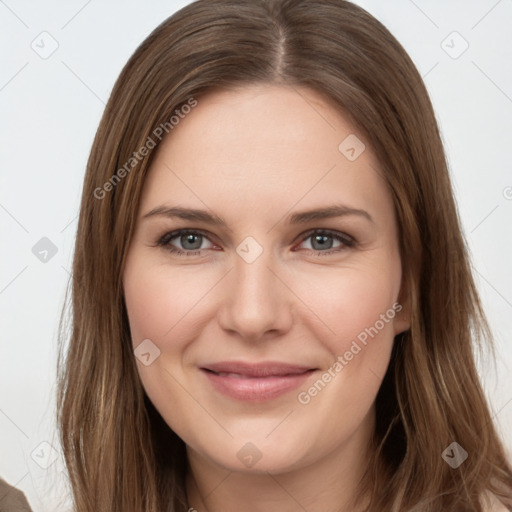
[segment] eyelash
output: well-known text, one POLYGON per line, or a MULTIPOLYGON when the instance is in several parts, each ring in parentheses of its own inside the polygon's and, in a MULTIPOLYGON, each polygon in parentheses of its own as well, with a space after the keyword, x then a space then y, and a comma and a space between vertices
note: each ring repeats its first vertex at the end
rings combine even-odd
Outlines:
MULTIPOLYGON (((317 256, 331 254, 340 252, 349 248, 355 247, 357 243, 354 238, 344 233, 323 229, 312 229, 301 236, 301 243, 314 235, 329 236, 344 244, 339 247, 334 249, 323 251, 312 249, 306 249, 312 252, 317 256)), ((199 249, 192 251, 187 251, 179 249, 169 243, 176 238, 186 235, 199 235, 208 239, 208 235, 201 230, 183 229, 164 234, 157 242, 156 246, 162 247, 171 253, 180 256, 190 256, 199 254, 203 249, 199 249)))

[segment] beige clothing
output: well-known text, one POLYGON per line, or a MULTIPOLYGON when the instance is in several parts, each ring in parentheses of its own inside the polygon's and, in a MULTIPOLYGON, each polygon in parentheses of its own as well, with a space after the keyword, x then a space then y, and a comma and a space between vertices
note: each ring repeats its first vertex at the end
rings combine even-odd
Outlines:
POLYGON ((0 477, 0 512, 33 512, 23 492, 15 487, 9 484, 0 477))

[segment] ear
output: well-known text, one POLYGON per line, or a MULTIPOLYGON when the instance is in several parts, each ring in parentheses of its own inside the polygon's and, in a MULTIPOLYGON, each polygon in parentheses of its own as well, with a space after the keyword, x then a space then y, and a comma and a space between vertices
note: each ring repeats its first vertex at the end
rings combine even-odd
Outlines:
POLYGON ((408 281, 403 277, 401 284, 401 286, 398 298, 394 307, 397 313, 394 319, 394 330, 395 335, 399 334, 409 329, 411 325, 411 313, 412 309, 411 300, 412 295, 408 281))

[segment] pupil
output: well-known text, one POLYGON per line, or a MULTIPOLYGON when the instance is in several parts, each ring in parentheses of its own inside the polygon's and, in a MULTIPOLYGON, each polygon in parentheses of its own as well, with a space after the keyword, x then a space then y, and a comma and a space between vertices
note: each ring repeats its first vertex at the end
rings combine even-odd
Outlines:
POLYGON ((201 245, 201 243, 198 235, 190 234, 186 235, 183 235, 181 238, 182 243, 186 250, 192 250, 199 249, 201 245), (197 238, 196 243, 194 247, 187 247, 186 243, 190 243, 194 244, 194 238, 197 238), (199 244, 198 242, 199 239, 199 244))
MULTIPOLYGON (((313 244, 312 244, 314 249, 331 248, 329 247, 331 246, 327 247, 329 244, 325 241, 328 241, 330 237, 326 235, 317 235, 313 237, 313 244), (320 243, 319 247, 315 247, 315 243, 320 243)), ((331 244, 332 246, 332 242, 331 240, 331 244)))

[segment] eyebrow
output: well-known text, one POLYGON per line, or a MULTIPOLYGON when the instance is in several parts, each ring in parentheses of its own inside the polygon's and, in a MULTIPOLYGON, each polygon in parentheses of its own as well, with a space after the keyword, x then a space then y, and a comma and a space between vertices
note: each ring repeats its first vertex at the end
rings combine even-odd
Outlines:
MULTIPOLYGON (((332 218, 350 216, 359 216, 373 223, 374 221, 370 214, 365 210, 354 208, 344 205, 332 205, 326 207, 299 212, 292 213, 285 218, 285 222, 289 224, 305 224, 314 221, 332 218)), ((157 216, 161 216, 169 218, 178 218, 191 221, 203 222, 211 225, 218 226, 227 227, 225 220, 218 216, 205 210, 179 207, 170 207, 163 205, 154 208, 143 216, 143 220, 157 216)))

